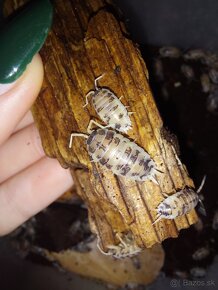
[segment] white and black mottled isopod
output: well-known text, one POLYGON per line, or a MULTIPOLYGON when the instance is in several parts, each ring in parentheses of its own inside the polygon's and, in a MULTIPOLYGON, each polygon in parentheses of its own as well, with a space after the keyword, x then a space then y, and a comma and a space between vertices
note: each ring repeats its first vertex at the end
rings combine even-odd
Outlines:
POLYGON ((98 87, 97 82, 99 79, 103 77, 103 75, 102 75, 95 79, 95 90, 91 90, 86 96, 86 103, 84 107, 88 105, 88 97, 92 95, 92 103, 94 107, 96 112, 99 116, 108 126, 121 132, 127 133, 128 130, 131 129, 131 121, 129 116, 134 112, 128 112, 126 107, 122 104, 120 100, 112 91, 107 88, 102 87, 100 88, 98 87))
MULTIPOLYGON (((190 188, 185 188, 175 193, 170 196, 168 196, 158 205, 157 210, 157 217, 154 223, 157 223, 159 220, 164 219, 174 219, 178 217, 186 214, 196 207, 196 206, 200 200, 199 195, 198 195, 202 188, 205 182, 206 176, 203 179, 201 184, 197 192, 190 188)), ((201 211, 205 211, 205 210, 202 205, 201 211)))
POLYGON ((87 138, 87 146, 88 152, 91 158, 91 161, 100 163, 101 165, 110 170, 115 174, 121 176, 137 181, 141 181, 150 180, 156 183, 155 175, 158 171, 156 168, 155 162, 151 159, 150 155, 142 148, 132 141, 113 130, 106 129, 102 126, 98 129, 91 131, 89 129, 92 123, 99 125, 99 124, 92 120, 89 125, 87 130, 90 135, 73 133, 71 135, 69 147, 71 148, 72 144, 72 136, 82 136, 87 138))

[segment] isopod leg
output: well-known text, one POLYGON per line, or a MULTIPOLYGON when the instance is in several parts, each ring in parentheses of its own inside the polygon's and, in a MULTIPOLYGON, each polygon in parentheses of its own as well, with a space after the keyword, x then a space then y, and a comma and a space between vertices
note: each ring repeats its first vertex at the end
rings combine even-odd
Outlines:
POLYGON ((95 90, 99 90, 98 86, 97 82, 98 84, 98 80, 102 78, 102 76, 103 78, 105 74, 103 74, 101 75, 95 79, 94 83, 95 87, 95 90))
POLYGON ((170 197, 169 196, 167 193, 163 192, 160 193, 166 198, 170 197))
POLYGON ((198 209, 201 214, 205 216, 207 216, 206 210, 204 205, 201 199, 199 199, 199 203, 200 203, 199 209, 198 209))
POLYGON ((88 92, 85 97, 86 101, 85 105, 82 106, 85 107, 88 105, 88 98, 89 96, 94 94, 94 93, 93 89, 92 91, 88 92))
POLYGON ((129 117, 130 116, 136 113, 137 112, 130 111, 132 112, 128 112, 129 117))
POLYGON ((82 133, 72 133, 70 136, 69 148, 72 148, 72 143, 73 137, 83 137, 87 139, 88 137, 86 134, 82 133))
POLYGON ((127 248, 127 245, 118 233, 116 235, 122 245, 126 248, 127 248))
POLYGON ((104 129, 108 127, 110 127, 110 125, 104 126, 93 120, 90 120, 89 124, 87 128, 87 131, 90 135, 93 130, 91 130, 91 128, 93 124, 97 126, 102 129, 104 129))
POLYGON ((148 177, 148 179, 159 186, 159 184, 155 176, 152 175, 148 177))
MULTIPOLYGON (((113 255, 109 252, 107 252, 103 251, 102 247, 100 245, 100 240, 98 236, 97 241, 97 247, 102 254, 107 255, 113 255)), ((108 249, 110 247, 109 245, 108 249)))
POLYGON ((175 149, 173 145, 171 145, 172 150, 175 156, 176 160, 178 164, 178 166, 184 167, 183 166, 183 165, 177 154, 175 149))
POLYGON ((162 215, 160 214, 159 213, 156 217, 155 221, 151 224, 153 225, 155 224, 162 219, 162 215))

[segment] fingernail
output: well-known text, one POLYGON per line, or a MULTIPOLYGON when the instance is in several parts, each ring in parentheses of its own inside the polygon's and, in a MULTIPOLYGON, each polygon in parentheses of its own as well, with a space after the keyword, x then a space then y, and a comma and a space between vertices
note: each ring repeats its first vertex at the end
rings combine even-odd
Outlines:
POLYGON ((10 17, 8 21, 4 21, 0 28, 0 83, 5 84, 14 82, 25 71, 26 67, 31 61, 33 57, 40 49, 44 43, 49 31, 52 22, 53 10, 52 6, 49 0, 34 0, 36 1, 31 1, 17 13, 14 17, 10 17))

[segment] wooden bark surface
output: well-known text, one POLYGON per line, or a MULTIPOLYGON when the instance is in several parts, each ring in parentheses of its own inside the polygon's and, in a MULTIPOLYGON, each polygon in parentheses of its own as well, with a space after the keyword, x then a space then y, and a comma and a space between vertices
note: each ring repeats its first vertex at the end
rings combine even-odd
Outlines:
POLYGON ((123 26, 108 9, 108 3, 102 0, 56 0, 55 14, 53 26, 45 44, 40 53, 45 67, 45 77, 43 87, 39 96, 32 109, 35 121, 39 129, 44 149, 47 155, 53 158, 57 158, 63 167, 71 168, 78 192, 88 205, 90 223, 92 230, 99 238, 102 249, 106 252, 109 245, 115 245, 119 243, 118 235, 124 238, 126 234, 131 234, 135 243, 142 248, 147 248, 170 237, 177 237, 180 230, 188 227, 197 221, 197 216, 194 210, 187 215, 173 220, 163 220, 152 226, 156 216, 155 209, 164 198, 161 192, 171 194, 187 186, 193 187, 193 182, 188 176, 185 166, 180 163, 172 144, 163 133, 163 122, 160 116, 149 86, 147 68, 136 45, 131 41, 124 31, 123 26), (128 110, 136 113, 130 117, 134 128, 128 131, 128 136, 147 151, 155 161, 159 170, 164 173, 158 175, 159 187, 150 181, 140 182, 135 182, 114 175, 97 164, 90 161, 84 139, 74 137, 72 149, 68 147, 71 132, 81 132, 85 133, 90 119, 99 120, 91 104, 84 108, 85 96, 94 86, 94 79, 101 74, 105 74, 103 78, 99 81, 99 85, 107 87, 119 97, 123 95, 122 104, 129 106, 128 110))

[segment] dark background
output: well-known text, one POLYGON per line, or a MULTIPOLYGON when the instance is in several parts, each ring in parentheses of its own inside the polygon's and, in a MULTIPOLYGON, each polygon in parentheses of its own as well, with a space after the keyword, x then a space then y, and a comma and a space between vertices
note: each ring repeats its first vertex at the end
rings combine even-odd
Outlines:
POLYGON ((114 2, 118 4, 121 9, 124 13, 129 25, 128 26, 132 38, 139 43, 149 45, 159 46, 168 45, 174 45, 185 49, 198 48, 198 47, 213 50, 218 50, 218 27, 217 23, 218 19, 218 1, 214 0, 143 0, 115 0, 114 2))

